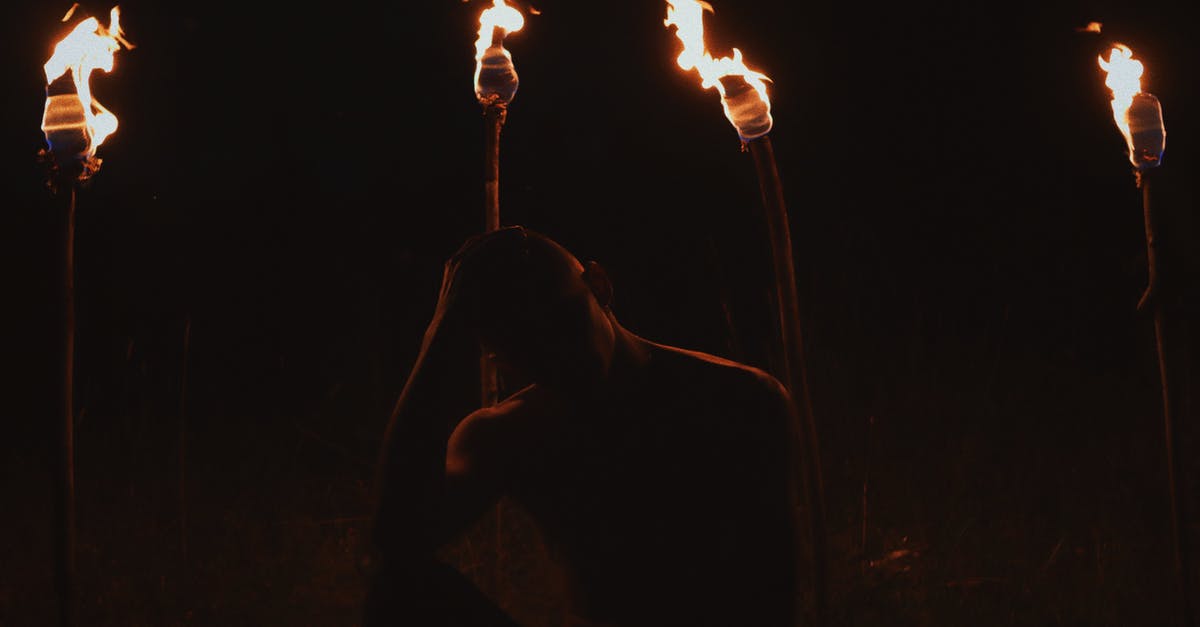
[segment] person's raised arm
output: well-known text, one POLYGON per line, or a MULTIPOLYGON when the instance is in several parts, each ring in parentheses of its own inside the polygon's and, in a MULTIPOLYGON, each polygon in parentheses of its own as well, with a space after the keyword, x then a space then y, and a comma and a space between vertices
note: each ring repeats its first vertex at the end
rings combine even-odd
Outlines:
POLYGON ((364 563, 368 582, 363 625, 367 627, 401 624, 433 625, 446 623, 450 616, 472 616, 470 624, 513 624, 452 567, 438 559, 438 551, 470 527, 501 496, 504 458, 496 453, 511 450, 493 418, 500 413, 496 408, 481 408, 480 369, 480 340, 476 329, 479 273, 489 265, 475 254, 480 237, 468 241, 445 265, 438 302, 415 361, 385 430, 374 487, 374 515, 364 563), (436 624, 413 617, 426 616, 436 624))
POLYGON ((446 513, 453 509, 448 502, 446 474, 447 444, 451 433, 460 420, 479 408, 479 343, 466 323, 456 280, 461 262, 461 253, 446 263, 437 306, 425 332, 421 348, 389 420, 382 445, 374 490, 375 507, 371 541, 371 560, 422 562, 429 558, 467 523, 450 520, 446 513))

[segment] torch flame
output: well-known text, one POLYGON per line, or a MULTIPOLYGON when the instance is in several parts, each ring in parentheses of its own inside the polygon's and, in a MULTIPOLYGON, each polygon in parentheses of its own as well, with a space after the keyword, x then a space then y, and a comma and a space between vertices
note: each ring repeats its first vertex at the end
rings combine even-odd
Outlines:
POLYGON ((1115 123, 1128 141, 1131 137, 1127 114, 1133 102, 1134 96, 1141 92, 1141 77, 1144 71, 1144 66, 1140 61, 1134 60, 1132 50, 1125 45, 1117 43, 1112 47, 1107 62, 1102 56, 1098 58, 1099 65, 1108 73, 1104 84, 1112 91, 1112 107, 1115 123))
POLYGON ((506 5, 504 0, 493 0, 493 6, 483 11, 480 16, 480 27, 476 44, 476 61, 481 60, 485 52, 493 43, 494 28, 501 28, 506 33, 519 31, 524 26, 524 17, 516 8, 506 5))
POLYGON ((52 57, 43 65, 48 87, 70 71, 75 94, 48 94, 42 128, 48 139, 57 133, 85 133, 87 139, 85 152, 78 156, 88 158, 93 157, 98 146, 116 130, 118 122, 116 116, 93 98, 89 84, 89 77, 92 71, 98 69, 108 72, 112 70, 115 52, 122 47, 133 48, 123 37, 119 22, 119 8, 115 6, 111 9, 109 27, 103 27, 95 17, 84 19, 64 38, 56 44, 52 57), (78 119, 78 106, 82 107, 82 120, 78 119))
POLYGON ((697 70, 701 78, 701 86, 706 89, 715 87, 721 96, 726 116, 745 139, 759 136, 769 131, 771 125, 769 109, 770 104, 765 83, 771 79, 764 74, 750 69, 744 64, 741 51, 734 47, 732 57, 713 58, 704 45, 703 13, 713 11, 711 5, 701 0, 667 0, 667 16, 663 23, 669 28, 674 26, 677 37, 683 45, 683 49, 677 58, 677 64, 685 71, 697 70), (723 79, 740 77, 757 97, 751 102, 746 99, 755 97, 749 92, 730 97, 726 89, 726 84, 723 79), (730 103, 731 98, 740 102, 730 103))
POLYGON ((1153 94, 1142 92, 1140 79, 1144 70, 1142 62, 1133 59, 1133 53, 1128 47, 1121 44, 1114 44, 1107 61, 1102 57, 1098 58, 1099 65, 1108 73, 1105 82, 1112 92, 1112 106, 1114 121, 1127 142, 1129 160, 1139 171, 1160 166, 1164 151, 1166 134, 1163 120, 1161 104, 1153 94))
POLYGON ((506 102, 511 99, 516 90, 517 80, 510 53, 503 47, 503 37, 510 33, 518 31, 524 26, 524 17, 516 8, 506 5, 504 0, 493 0, 493 6, 483 11, 479 19, 480 26, 475 44, 476 52, 476 64, 474 78, 476 94, 480 100, 498 99, 506 102))

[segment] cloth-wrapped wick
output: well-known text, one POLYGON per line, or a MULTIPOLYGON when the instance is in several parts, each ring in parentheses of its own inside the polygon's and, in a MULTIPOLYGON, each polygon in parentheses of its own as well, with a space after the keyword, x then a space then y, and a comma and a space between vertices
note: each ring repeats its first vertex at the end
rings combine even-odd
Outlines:
POLYGON ((113 69, 115 53, 123 47, 133 47, 124 39, 119 23, 119 8, 112 7, 109 26, 102 26, 96 18, 90 17, 81 21, 62 39, 55 44, 53 53, 43 66, 46 79, 46 97, 42 126, 48 145, 48 152, 60 167, 82 166, 93 172, 101 160, 94 158, 98 148, 118 127, 117 117, 94 98, 89 85, 90 76, 95 69, 108 73, 113 69))
POLYGON ((51 151, 58 162, 63 163, 76 159, 83 159, 87 157, 93 142, 84 109, 71 74, 66 73, 47 85, 45 106, 42 127, 51 151))
POLYGON ((496 27, 491 44, 480 57, 476 83, 476 95, 480 102, 489 105, 499 104, 506 105, 511 102, 517 90, 519 81, 511 55, 502 45, 504 29, 496 27))
POLYGON ((722 103, 727 117, 737 131, 742 140, 747 141, 766 135, 771 129, 773 124, 769 102, 763 98, 757 89, 741 75, 729 75, 719 78, 722 88, 722 103))
POLYGON ((475 42, 475 94, 480 103, 486 107, 496 107, 502 109, 514 98, 518 85, 518 79, 510 53, 502 46, 508 34, 521 30, 524 24, 524 18, 518 10, 506 4, 504 0, 493 0, 493 6, 483 11, 480 15, 478 36, 475 42))
POLYGON ((1130 160, 1136 169, 1143 170, 1160 166, 1165 147, 1165 130, 1160 102, 1154 95, 1142 92, 1133 96, 1132 104, 1125 114, 1129 128, 1130 160))

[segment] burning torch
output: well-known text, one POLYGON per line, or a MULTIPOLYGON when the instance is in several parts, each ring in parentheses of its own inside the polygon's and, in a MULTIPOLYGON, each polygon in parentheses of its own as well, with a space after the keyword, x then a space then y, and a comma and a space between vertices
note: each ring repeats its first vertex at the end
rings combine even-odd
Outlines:
POLYGON ((761 196, 772 254, 776 289, 777 315, 783 355, 775 374, 787 385, 802 423, 799 427, 802 476, 809 517, 812 546, 814 599, 817 625, 827 622, 827 557, 823 491, 817 439, 804 362, 798 299, 788 216, 769 133, 773 125, 766 85, 770 78, 745 66, 740 50, 733 48, 731 57, 713 58, 704 44, 703 16, 713 8, 701 0, 667 0, 666 27, 672 27, 683 48, 677 58, 678 65, 685 71, 697 70, 704 89, 715 88, 719 94, 726 118, 732 123, 742 143, 742 149, 751 153, 758 176, 761 196))
POLYGON ((505 4, 504 0, 493 0, 493 6, 481 12, 479 35, 476 41, 476 66, 474 78, 476 98, 483 108, 487 126, 485 150, 485 230, 490 231, 499 229, 498 161, 499 157, 499 135, 506 117, 507 107, 515 95, 519 83, 511 55, 503 46, 504 40, 508 33, 519 31, 523 27, 524 18, 518 10, 505 4))
MULTIPOLYGON (((478 37, 475 43, 476 53, 476 64, 474 76, 475 95, 483 110, 485 121, 485 166, 484 229, 489 232, 500 228, 499 201, 499 153, 501 129, 505 121, 508 107, 516 93, 519 81, 510 53, 503 46, 506 35, 520 30, 524 24, 524 17, 516 8, 506 5, 504 0, 493 0, 493 5, 480 14, 478 37)), ((481 357, 481 398, 484 406, 494 405, 499 399, 499 382, 494 362, 487 354, 481 357)))
POLYGON ((1183 624, 1189 627, 1194 624, 1190 599, 1190 560, 1187 538, 1187 517, 1178 495, 1178 481, 1184 478, 1177 442, 1174 423, 1184 402, 1180 397, 1179 377, 1176 373, 1176 357, 1167 339, 1174 328, 1169 317, 1169 303, 1174 286, 1163 278, 1170 275, 1161 271, 1159 260, 1158 217, 1152 211, 1152 174, 1162 163, 1166 137, 1161 104, 1154 95, 1142 91, 1140 82, 1145 68, 1140 61, 1134 59, 1132 50, 1123 44, 1113 43, 1107 60, 1101 55, 1097 61, 1107 74, 1105 83, 1112 93, 1111 105, 1114 121, 1124 138, 1137 185, 1142 191, 1144 225, 1147 249, 1148 285, 1138 304, 1139 311, 1150 307, 1153 313, 1163 409, 1172 533, 1175 547, 1175 570, 1181 586, 1180 595, 1183 624))
MULTIPOLYGON (((115 6, 110 11, 109 26, 103 26, 94 16, 82 20, 58 43, 44 67, 47 84, 42 128, 48 144, 37 155, 46 168, 48 189, 57 196, 65 186, 67 193, 64 233, 63 318, 64 346, 62 380, 62 410, 57 474, 55 570, 60 625, 71 625, 74 590, 75 512, 74 485, 74 422, 73 389, 75 322, 74 284, 74 237, 77 189, 91 181, 101 164, 97 149, 117 128, 117 117, 93 98, 89 83, 92 70, 112 71, 115 53, 122 47, 133 48, 123 37, 119 22, 119 8, 115 6)), ((63 17, 64 22, 71 19, 73 8, 63 17)))

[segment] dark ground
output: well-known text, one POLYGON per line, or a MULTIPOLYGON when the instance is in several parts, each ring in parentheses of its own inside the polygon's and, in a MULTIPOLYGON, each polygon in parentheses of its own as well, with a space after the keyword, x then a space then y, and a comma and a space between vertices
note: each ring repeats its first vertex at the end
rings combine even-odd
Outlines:
MULTIPOLYGON (((776 124, 771 134, 790 211, 812 393, 826 484, 836 625, 1171 625, 1175 602, 1165 450, 1152 317, 1135 309, 1147 279, 1141 200, 1112 119, 1097 57, 1111 40, 1127 43, 1149 68, 1143 85, 1163 101, 1169 148, 1154 189, 1164 222, 1163 261, 1179 277, 1182 329, 1168 344, 1188 367, 1198 350, 1185 324, 1195 317, 1196 236, 1197 42, 1183 5, 1082 2, 967 8, 956 3, 810 5, 767 1, 714 4, 707 41, 717 52, 736 46, 769 77, 776 124), (1105 23, 1103 36, 1073 30, 1093 19, 1105 23)), ((410 366, 435 298, 443 259, 482 225, 482 117, 470 87, 477 1, 397 5, 342 3, 310 13, 298 7, 165 6, 137 0, 122 3, 124 30, 138 48, 118 53, 115 74, 93 78, 96 95, 121 118, 121 128, 100 150, 105 165, 78 200, 77 450, 80 625, 354 625, 363 582, 353 562, 367 524, 366 497, 383 424, 410 366)), ((710 92, 675 67, 676 40, 662 25, 663 3, 581 3, 547 0, 509 42, 522 82, 501 138, 502 221, 527 225, 608 266, 617 287, 617 313, 628 327, 649 338, 764 365, 770 339, 769 266, 754 168, 710 92)), ((1 452, 0 626, 52 624, 51 505, 59 355, 61 201, 40 189, 42 69, 68 3, 24 3, 6 16, 5 201, 2 254, 8 393, 1 452)), ((447 554, 530 625, 555 626, 556 600, 536 547, 518 518, 506 517, 499 535, 490 521, 447 554), (513 541, 494 559, 496 535, 513 541)), ((1189 520, 1198 520, 1195 410, 1186 406, 1178 426, 1189 520)), ((1196 389, 1195 367, 1180 373, 1180 389, 1196 389)), ((85 14, 106 16, 108 5, 84 5, 85 14)))

